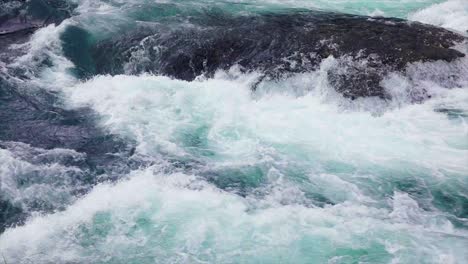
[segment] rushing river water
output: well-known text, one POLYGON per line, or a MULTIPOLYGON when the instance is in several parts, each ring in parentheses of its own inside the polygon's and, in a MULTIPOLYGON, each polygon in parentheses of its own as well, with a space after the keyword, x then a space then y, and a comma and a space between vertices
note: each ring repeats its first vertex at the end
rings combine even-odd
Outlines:
MULTIPOLYGON (((230 17, 291 12, 325 11, 375 17, 393 17, 431 24, 466 36, 468 29, 468 2, 464 0, 378 0, 284 0, 183 1, 167 0, 72 0, 49 12, 66 10, 69 18, 39 29, 23 44, 14 44, 0 58, 0 109, 4 124, 0 133, 0 203, 2 227, 0 237, 0 263, 238 263, 466 263, 468 259, 468 58, 461 57, 453 61, 414 62, 404 72, 386 72, 380 83, 388 97, 347 98, 335 90, 328 80, 330 70, 342 68, 343 58, 326 57, 312 70, 291 73, 278 79, 263 78, 260 70, 244 71, 236 65, 193 80, 175 79, 140 66, 155 62, 149 59, 165 47, 146 43, 148 38, 135 39, 130 33, 148 27, 203 27, 213 14, 230 17), (125 47, 126 56, 110 53, 96 47, 110 39, 113 47, 125 47), (25 123, 19 121, 27 111, 41 111, 25 123), (53 138, 42 139, 41 132, 54 129, 53 138), (424 100, 413 100, 414 93, 425 94, 424 100), (24 106, 18 102, 34 102, 34 108, 24 106), (99 57, 110 66, 92 62, 99 57)), ((0 5, 4 14, 21 5, 21 1, 10 1, 0 5)), ((454 49, 468 55, 467 43, 458 43, 454 49)), ((366 63, 359 69, 366 72, 366 63)))

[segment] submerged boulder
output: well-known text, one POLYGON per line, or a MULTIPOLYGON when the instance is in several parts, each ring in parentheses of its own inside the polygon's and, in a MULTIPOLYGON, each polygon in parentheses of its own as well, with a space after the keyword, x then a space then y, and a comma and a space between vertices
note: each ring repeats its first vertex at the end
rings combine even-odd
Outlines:
POLYGON ((352 98, 368 96, 389 97, 379 83, 385 74, 391 71, 404 71, 407 64, 420 61, 444 60, 449 62, 466 55, 450 47, 459 42, 465 41, 465 37, 445 29, 395 18, 380 18, 324 12, 294 12, 282 14, 267 14, 231 17, 217 14, 208 14, 202 18, 193 18, 189 21, 174 21, 162 24, 145 24, 123 36, 100 42, 93 49, 97 73, 130 73, 151 72, 165 75, 184 80, 192 80, 201 75, 212 76, 216 70, 226 70, 235 65, 239 65, 243 71, 259 71, 264 73, 264 77, 275 79, 292 74, 316 70, 322 60, 330 56, 337 58, 345 57, 351 62, 344 66, 349 70, 329 71, 329 82, 345 96, 352 98), (353 61, 364 61, 365 69, 353 65, 353 61))

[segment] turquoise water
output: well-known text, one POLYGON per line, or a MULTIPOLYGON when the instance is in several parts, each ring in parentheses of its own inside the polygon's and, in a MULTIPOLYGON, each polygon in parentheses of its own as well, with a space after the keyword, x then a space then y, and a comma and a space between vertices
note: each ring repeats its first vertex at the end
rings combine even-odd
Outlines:
MULTIPOLYGON (((337 64, 337 59, 327 58, 316 72, 298 74, 279 82, 263 82, 255 93, 250 88, 257 79, 256 73, 244 74, 234 69, 216 74, 214 78, 188 82, 148 74, 138 75, 96 76, 80 80, 67 52, 74 51, 76 59, 88 59, 80 56, 81 49, 66 46, 81 39, 94 42, 131 29, 140 22, 161 23, 176 16, 198 16, 207 10, 219 9, 225 12, 273 12, 290 8, 330 10, 367 15, 374 14, 409 18, 443 1, 165 1, 75 1, 79 5, 74 16, 58 26, 50 26, 35 33, 26 55, 14 62, 19 66, 30 67, 45 57, 51 62, 30 81, 46 89, 60 93, 68 108, 90 107, 97 113, 100 127, 137 143, 134 158, 146 160, 150 165, 135 169, 117 182, 99 184, 84 196, 64 203, 63 211, 31 216, 24 225, 10 228, 0 236, 0 252, 7 263, 423 263, 464 263, 468 257, 468 79, 462 78, 458 87, 442 88, 436 82, 416 77, 456 67, 459 71, 468 73, 468 59, 464 58, 454 64, 430 63, 415 66, 414 89, 426 89, 435 96, 422 104, 409 104, 404 88, 410 80, 397 74, 385 80, 385 88, 396 97, 391 103, 367 98, 349 102, 335 92, 326 81, 326 68, 337 64)), ((0 154, 3 182, 23 168, 46 173, 64 168, 52 165, 46 168, 32 167, 2 149, 0 154)), ((8 185, 17 194, 49 197, 50 190, 33 193, 8 185)))
POLYGON ((230 12, 243 12, 270 11, 293 8, 304 9, 315 9, 328 10, 340 12, 367 15, 377 12, 387 16, 406 18, 409 14, 435 4, 443 3, 443 0, 379 0, 375 1, 355 0, 333 0, 329 1, 317 0, 235 0, 228 1, 224 0, 219 1, 209 0, 196 1, 184 0, 159 1, 159 2, 141 0, 121 1, 112 0, 106 1, 99 1, 75 0, 74 2, 81 3, 81 10, 105 11, 119 9, 130 15, 139 13, 149 19, 154 19, 155 17, 173 15, 180 15, 181 11, 192 12, 199 10, 219 9, 230 12))

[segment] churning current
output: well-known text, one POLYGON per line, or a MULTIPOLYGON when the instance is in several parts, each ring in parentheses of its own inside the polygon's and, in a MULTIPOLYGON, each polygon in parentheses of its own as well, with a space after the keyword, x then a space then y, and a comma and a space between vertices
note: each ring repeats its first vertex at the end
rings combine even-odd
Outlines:
POLYGON ((83 263, 133 264, 166 263, 468 263, 468 2, 464 0, 397 0, 393 1, 335 0, 234 0, 230 1, 122 0, 5 0, 0 3, 0 263, 74 264, 83 263))

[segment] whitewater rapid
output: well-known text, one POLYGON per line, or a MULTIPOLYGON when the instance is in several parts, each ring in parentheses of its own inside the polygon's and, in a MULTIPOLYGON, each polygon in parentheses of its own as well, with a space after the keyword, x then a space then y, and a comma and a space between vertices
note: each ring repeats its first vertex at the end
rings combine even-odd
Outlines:
MULTIPOLYGON (((134 16, 143 17, 159 14, 154 1, 84 1, 76 1, 76 14, 59 25, 50 25, 37 31, 26 45, 15 47, 26 52, 7 67, 21 70, 28 78, 26 83, 57 94, 66 109, 90 108, 95 113, 98 127, 135 144, 132 157, 141 164, 118 176, 118 180, 90 186, 74 182, 87 174, 79 166, 85 155, 74 150, 35 148, 26 144, 10 142, 0 149, 0 175, 2 195, 28 209, 42 206, 51 210, 36 210, 24 220, 24 224, 8 228, 0 237, 0 254, 7 263, 464 263, 468 258, 468 58, 462 58, 453 63, 441 62, 416 63, 408 67, 408 76, 393 72, 383 80, 383 87, 394 99, 362 98, 351 100, 337 93, 327 81, 327 70, 340 64, 337 58, 326 58, 316 71, 292 75, 279 81, 263 81, 254 92, 251 88, 258 80, 259 72, 242 73, 236 66, 228 71, 218 71, 213 78, 200 77, 193 81, 184 81, 148 73, 93 76, 79 79, 71 69, 75 66, 64 54, 62 34, 71 26, 83 27, 96 39, 104 39, 135 23, 134 16), (432 98, 417 104, 410 103, 410 91, 426 91, 432 98), (17 183, 20 175, 27 184, 17 183)), ((167 16, 173 11, 190 13, 207 5, 236 12, 251 10, 275 10, 287 7, 330 10, 364 15, 400 17, 444 27, 465 34, 468 29, 468 3, 462 0, 422 1, 263 1, 187 1, 155 1, 162 6, 168 4, 167 16)), ((466 43, 456 48, 467 54, 466 43)))

